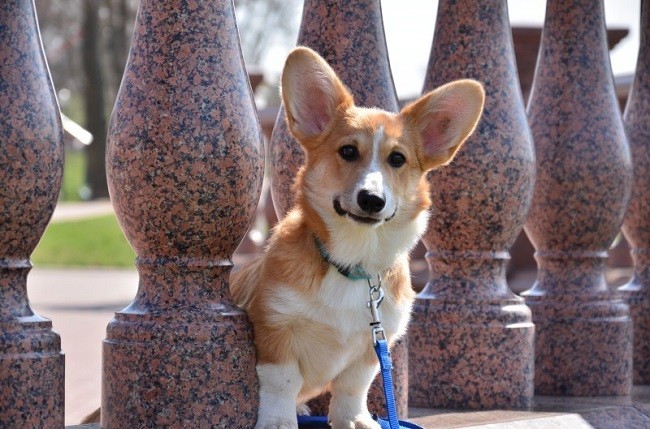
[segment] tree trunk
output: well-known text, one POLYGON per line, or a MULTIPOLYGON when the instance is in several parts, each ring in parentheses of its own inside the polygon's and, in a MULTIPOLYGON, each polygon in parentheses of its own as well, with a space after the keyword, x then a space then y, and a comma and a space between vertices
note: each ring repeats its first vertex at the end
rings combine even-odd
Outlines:
POLYGON ((87 148, 87 163, 86 180, 91 192, 90 196, 94 199, 108 197, 108 190, 106 178, 105 159, 105 152, 106 130, 107 126, 105 112, 104 78, 99 55, 100 33, 98 13, 99 9, 99 0, 86 0, 84 4, 84 37, 82 49, 83 53, 83 66, 85 77, 85 99, 86 127, 93 136, 93 142, 87 148))
POLYGON ((109 91, 111 99, 114 99, 118 91, 128 54, 129 45, 128 30, 128 25, 131 19, 127 0, 108 0, 106 2, 110 10, 110 39, 108 42, 108 48, 110 52, 110 62, 112 78, 109 84, 109 91))

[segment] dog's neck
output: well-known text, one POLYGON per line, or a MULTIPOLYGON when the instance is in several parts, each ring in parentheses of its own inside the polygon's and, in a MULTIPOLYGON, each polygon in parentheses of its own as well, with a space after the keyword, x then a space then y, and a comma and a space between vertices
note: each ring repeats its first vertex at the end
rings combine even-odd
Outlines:
POLYGON ((340 274, 348 279, 353 281, 362 280, 369 280, 373 277, 359 264, 351 265, 342 265, 332 258, 322 241, 318 237, 314 237, 318 249, 324 261, 336 268, 339 273, 340 274))
POLYGON ((347 219, 333 219, 330 225, 324 222, 327 233, 325 237, 314 235, 321 241, 323 248, 334 265, 340 267, 358 267, 372 277, 378 274, 383 274, 392 268, 399 259, 408 255, 426 229, 428 218, 428 212, 422 212, 413 220, 401 225, 392 225, 388 223, 375 228, 362 225, 355 224, 347 219))
MULTIPOLYGON (((303 188, 304 174, 304 169, 300 169, 297 178, 297 196, 295 208, 310 235, 309 239, 318 238, 332 261, 338 266, 347 267, 359 266, 372 277, 384 273, 391 269, 400 258, 406 257, 426 230, 429 218, 429 210, 415 211, 411 218, 405 219, 401 216, 375 227, 360 224, 335 213, 327 207, 319 207, 318 202, 310 200, 303 188)), ((316 252, 318 246, 313 246, 316 252)))

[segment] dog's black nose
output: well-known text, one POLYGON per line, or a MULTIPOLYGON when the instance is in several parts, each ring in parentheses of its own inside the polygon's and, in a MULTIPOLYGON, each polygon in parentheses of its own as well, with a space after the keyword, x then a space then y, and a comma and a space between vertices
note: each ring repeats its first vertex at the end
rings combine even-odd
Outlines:
POLYGON ((357 200, 358 205, 361 209, 368 213, 376 213, 382 210, 385 205, 385 201, 383 197, 379 195, 370 192, 366 190, 362 190, 358 193, 357 200))

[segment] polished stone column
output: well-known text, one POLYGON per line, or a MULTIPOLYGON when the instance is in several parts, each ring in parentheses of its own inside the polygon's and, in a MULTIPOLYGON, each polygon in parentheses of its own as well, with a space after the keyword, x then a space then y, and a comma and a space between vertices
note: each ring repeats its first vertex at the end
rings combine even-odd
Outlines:
POLYGON ((244 313, 231 302, 228 283, 232 254, 251 223, 260 194, 263 171, 263 144, 255 107, 241 54, 232 1, 142 0, 140 5, 127 66, 110 123, 107 153, 107 168, 110 193, 120 225, 136 252, 140 283, 134 302, 117 313, 108 326, 103 355, 102 428, 153 427, 253 427, 257 418, 258 392, 252 331, 244 313))
POLYGON ((537 159, 537 179, 531 211, 526 224, 526 231, 536 249, 538 276, 533 288, 524 293, 536 326, 535 392, 541 395, 597 396, 629 394, 632 384, 632 325, 627 304, 606 285, 604 271, 608 249, 620 229, 631 190, 632 169, 628 146, 614 89, 606 37, 603 0, 549 0, 535 76, 528 108, 529 119, 535 140, 537 159))
POLYGON ((531 404, 533 393, 533 353, 534 331, 530 311, 521 299, 511 292, 506 282, 505 271, 510 249, 522 228, 532 196, 535 172, 534 150, 518 80, 506 0, 440 0, 433 42, 424 89, 429 90, 457 78, 473 78, 483 83, 486 91, 485 111, 476 131, 466 142, 453 163, 430 174, 432 205, 432 214, 428 231, 423 239, 430 273, 427 285, 418 296, 409 333, 409 404, 418 407, 443 407, 472 409, 526 407, 531 404))
MULTIPOLYGON (((305 0, 298 41, 298 45, 308 46, 324 57, 351 91, 358 106, 375 107, 394 112, 398 111, 399 107, 390 68, 383 26, 380 0, 305 0)), ((285 112, 281 107, 272 135, 269 151, 271 172, 273 204, 279 217, 283 217, 293 204, 291 188, 295 175, 305 159, 302 149, 289 133, 285 121, 285 112)), ((407 361, 398 357, 407 355, 405 341, 395 345, 393 375, 395 383, 395 394, 400 417, 406 416, 408 411, 407 390, 408 376, 407 361)), ((369 407, 372 412, 384 414, 383 395, 380 382, 376 381, 370 391, 369 407)), ((315 413, 327 413, 327 400, 321 400, 310 403, 315 413)), ((359 311, 368 311, 364 308, 359 311)))
POLYGON ((57 102, 42 47, 33 0, 8 0, 0 3, 0 114, 0 426, 21 428, 34 427, 62 428, 64 423, 64 356, 61 351, 59 335, 53 329, 50 321, 33 312, 29 304, 26 287, 27 275, 32 266, 29 258, 41 237, 52 215, 60 191, 63 169, 63 131, 57 102))
POLYGON ((634 275, 630 282, 619 289, 623 294, 629 305, 634 327, 633 376, 634 384, 650 384, 650 378, 650 105, 648 101, 650 97, 650 1, 642 0, 641 11, 641 37, 634 82, 628 100, 624 116, 624 123, 629 141, 633 163, 634 181, 631 200, 624 220, 623 229, 624 234, 631 246, 634 263, 634 275))

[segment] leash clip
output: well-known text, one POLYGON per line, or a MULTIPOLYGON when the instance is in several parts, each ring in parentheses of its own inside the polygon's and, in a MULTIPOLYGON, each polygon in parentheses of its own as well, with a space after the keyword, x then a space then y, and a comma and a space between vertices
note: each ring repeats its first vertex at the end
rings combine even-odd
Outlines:
POLYGON ((370 309, 372 317, 372 321, 370 325, 372 328, 372 332, 373 344, 377 344, 377 339, 386 339, 385 331, 381 325, 379 307, 384 298, 384 292, 381 286, 381 279, 380 275, 377 275, 377 284, 373 285, 370 279, 368 279, 370 301, 367 302, 366 306, 370 309))

